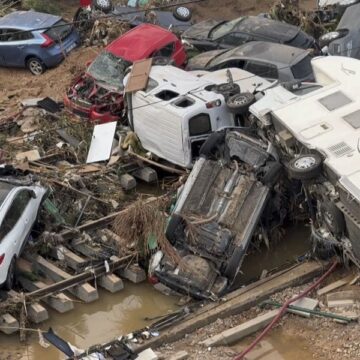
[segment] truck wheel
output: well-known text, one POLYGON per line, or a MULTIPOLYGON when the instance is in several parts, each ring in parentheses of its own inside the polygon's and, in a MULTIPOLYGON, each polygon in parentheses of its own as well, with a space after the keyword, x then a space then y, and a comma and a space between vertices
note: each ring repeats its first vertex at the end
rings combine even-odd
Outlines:
POLYGON ((270 187, 268 188, 272 188, 275 184, 281 175, 282 173, 283 168, 281 164, 279 162, 275 161, 271 161, 262 169, 263 175, 261 179, 260 180, 264 185, 270 187))
POLYGON ((199 151, 199 155, 205 157, 203 158, 208 158, 217 148, 219 144, 223 143, 225 140, 225 131, 220 131, 212 134, 206 140, 201 147, 199 151))
POLYGON ((212 91, 214 91, 224 96, 226 100, 231 97, 235 95, 240 93, 240 87, 238 84, 234 83, 222 83, 224 84, 215 85, 212 91))
POLYGON ((6 280, 4 284, 4 288, 8 290, 10 290, 13 288, 15 281, 15 273, 16 261, 14 256, 10 264, 7 275, 6 280))
POLYGON ((255 98, 254 94, 247 92, 243 92, 245 93, 241 93, 231 96, 227 101, 227 105, 230 111, 236 114, 242 114, 246 113, 251 105, 255 102, 255 98))
POLYGON ((322 165, 322 161, 321 156, 315 153, 310 154, 305 154, 291 160, 287 165, 288 172, 290 177, 296 180, 309 180, 317 177, 321 172, 322 165))
POLYGON ((112 10, 113 6, 112 1, 110 0, 93 0, 93 2, 92 4, 95 9, 103 12, 104 13, 108 13, 112 10))
POLYGON ((27 67, 33 75, 38 76, 44 73, 46 69, 46 68, 42 61, 39 59, 35 57, 31 57, 33 58, 28 59, 26 64, 27 66, 27 67))
POLYGON ((173 15, 177 20, 186 22, 190 20, 192 16, 192 13, 190 9, 186 7, 182 6, 178 7, 174 10, 173 15))
POLYGON ((336 205, 329 201, 325 200, 321 205, 320 209, 321 213, 321 217, 324 222, 329 230, 335 235, 340 237, 343 233, 345 228, 345 221, 344 216, 340 209, 338 209, 336 205))

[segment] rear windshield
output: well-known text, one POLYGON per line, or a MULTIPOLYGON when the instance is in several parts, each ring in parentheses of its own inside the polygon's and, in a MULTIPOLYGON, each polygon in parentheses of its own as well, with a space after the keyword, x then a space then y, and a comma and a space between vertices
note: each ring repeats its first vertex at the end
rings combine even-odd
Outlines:
POLYGON ((55 41, 60 41, 67 37, 70 33, 72 30, 72 25, 69 24, 63 20, 60 20, 54 24, 51 28, 46 31, 45 30, 45 34, 55 41))
POLYGON ((295 79, 303 79, 309 77, 312 73, 311 60, 310 56, 307 56, 304 58, 299 62, 291 67, 291 70, 293 75, 295 79))
POLYGON ((131 63, 109 52, 105 51, 99 54, 89 67, 87 71, 95 80, 99 81, 114 87, 117 89, 122 90, 123 88, 123 83, 124 75, 126 70, 131 64, 131 63))
POLYGON ((296 47, 306 49, 311 48, 313 45, 311 40, 306 34, 301 31, 299 31, 299 33, 291 40, 285 43, 287 44, 296 47))

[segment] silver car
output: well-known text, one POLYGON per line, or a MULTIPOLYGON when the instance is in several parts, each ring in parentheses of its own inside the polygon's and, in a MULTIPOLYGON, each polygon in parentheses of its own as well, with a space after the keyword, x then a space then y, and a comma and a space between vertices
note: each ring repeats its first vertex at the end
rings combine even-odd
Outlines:
POLYGON ((268 80, 277 80, 284 82, 296 80, 301 81, 313 81, 314 79, 311 64, 311 60, 310 51, 281 44, 259 41, 255 42, 250 42, 230 50, 217 50, 205 52, 190 59, 187 66, 187 70, 205 70, 212 71, 227 68, 240 68, 268 80))

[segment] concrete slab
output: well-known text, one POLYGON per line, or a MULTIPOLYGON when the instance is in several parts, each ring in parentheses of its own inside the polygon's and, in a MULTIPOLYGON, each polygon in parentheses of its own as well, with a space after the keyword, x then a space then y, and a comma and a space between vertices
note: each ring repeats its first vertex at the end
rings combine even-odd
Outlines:
POLYGON ((156 181, 157 181, 158 177, 156 171, 153 169, 149 167, 144 167, 139 169, 138 169, 133 172, 132 175, 137 178, 146 182, 149 183, 156 181))
POLYGON ((126 191, 130 190, 135 188, 137 184, 136 180, 132 175, 128 174, 124 174, 119 176, 119 179, 121 187, 126 191))
POLYGON ((18 331, 19 329, 19 322, 11 315, 7 313, 6 314, 0 315, 0 331, 8 335, 12 334, 18 331))
POLYGON ((134 283, 138 283, 142 282, 146 280, 146 274, 144 270, 140 268, 141 267, 137 264, 131 264, 130 266, 124 269, 119 271, 118 274, 122 277, 134 283))
POLYGON ((138 354, 138 355, 135 360, 158 360, 158 356, 156 354, 152 349, 148 348, 149 349, 144 350, 138 354))
POLYGON ((279 313, 279 309, 275 309, 248 321, 235 327, 228 329, 199 343, 207 347, 211 347, 223 345, 228 345, 234 343, 255 332, 261 329, 270 323, 275 317, 279 313))
MULTIPOLYGON (((74 304, 72 300, 67 296, 63 293, 58 293, 45 298, 42 298, 42 302, 46 304, 53 309, 60 313, 64 313, 69 311, 74 308, 74 304)), ((22 287, 28 291, 35 291, 35 290, 44 288, 48 285, 40 281, 33 282, 27 279, 20 276, 18 279, 22 287)))
POLYGON ((76 271, 77 271, 85 266, 84 265, 87 261, 67 248, 63 246, 57 246, 51 249, 51 256, 58 260, 62 260, 65 261, 66 265, 70 268, 76 271))
POLYGON ((355 305, 355 301, 350 299, 347 299, 343 300, 338 300, 328 301, 327 304, 328 308, 343 307, 349 307, 355 305))
MULTIPOLYGON (((43 306, 38 303, 32 303, 27 305, 27 313, 30 320, 32 322, 36 324, 46 321, 49 317, 48 312, 43 306)), ((21 294, 13 290, 9 290, 11 291, 8 291, 8 295, 13 298, 18 298, 22 295, 21 294)))
MULTIPOLYGON (((71 275, 56 266, 42 257, 38 255, 34 260, 33 265, 35 268, 40 270, 56 282, 62 280, 71 278, 71 275)), ((98 299, 98 293, 96 289, 89 284, 85 283, 86 284, 77 285, 69 289, 68 291, 75 296, 81 300, 87 303, 92 302, 98 299)))
POLYGON ((348 284, 349 280, 342 279, 337 281, 336 281, 322 288, 317 291, 317 295, 320 296, 328 293, 338 288, 347 284, 348 284))
MULTIPOLYGON (((299 307, 310 310, 315 310, 319 303, 320 302, 316 299, 308 298, 309 297, 304 297, 290 304, 290 305, 299 307)), ((288 312, 305 317, 309 317, 308 318, 312 315, 309 313, 297 310, 289 309, 288 308, 288 312)))
POLYGON ((114 274, 108 274, 106 275, 102 276, 96 281, 98 281, 98 285, 102 287, 112 293, 116 293, 124 288, 123 280, 114 274))

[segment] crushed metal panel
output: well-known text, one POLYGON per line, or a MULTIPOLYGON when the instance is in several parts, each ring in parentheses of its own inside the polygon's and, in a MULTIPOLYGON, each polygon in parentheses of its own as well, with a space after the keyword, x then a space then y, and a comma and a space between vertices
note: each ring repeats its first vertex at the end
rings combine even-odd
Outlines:
POLYGON ((95 162, 108 160, 110 158, 114 136, 116 128, 117 122, 108 123, 97 125, 94 128, 92 139, 90 146, 86 163, 91 163, 95 162))
POLYGON ((147 59, 139 61, 138 61, 133 64, 131 72, 125 88, 125 92, 127 93, 145 89, 147 85, 150 72, 152 64, 152 59, 150 58, 151 59, 147 59))

